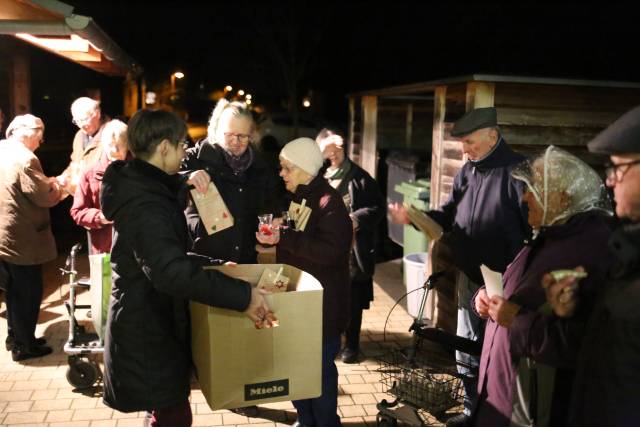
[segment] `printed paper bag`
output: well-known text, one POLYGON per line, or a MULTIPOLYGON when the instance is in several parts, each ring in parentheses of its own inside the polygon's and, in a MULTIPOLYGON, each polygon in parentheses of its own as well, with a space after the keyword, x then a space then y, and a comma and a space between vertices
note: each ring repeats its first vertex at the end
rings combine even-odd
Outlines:
POLYGON ((213 234, 233 226, 234 220, 216 186, 210 181, 207 193, 203 194, 196 190, 191 190, 192 197, 206 230, 209 235, 213 234))

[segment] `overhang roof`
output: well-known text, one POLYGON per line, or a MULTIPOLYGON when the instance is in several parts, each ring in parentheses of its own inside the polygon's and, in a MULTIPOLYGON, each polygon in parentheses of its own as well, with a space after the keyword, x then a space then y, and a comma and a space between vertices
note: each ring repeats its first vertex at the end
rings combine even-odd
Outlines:
POLYGON ((142 73, 142 68, 117 45, 97 24, 91 17, 73 14, 74 7, 56 0, 0 0, 0 33, 14 36, 29 43, 101 73, 114 76, 123 76, 129 73, 136 75, 142 73))
POLYGON ((492 75, 482 74, 474 74, 470 75, 434 80, 430 81, 362 91, 347 94, 347 97, 362 96, 389 96, 408 95, 427 92, 432 92, 436 87, 469 82, 517 83, 522 84, 553 85, 595 87, 626 88, 631 88, 636 89, 640 88, 640 83, 634 82, 607 81, 595 80, 552 78, 525 76, 492 75))

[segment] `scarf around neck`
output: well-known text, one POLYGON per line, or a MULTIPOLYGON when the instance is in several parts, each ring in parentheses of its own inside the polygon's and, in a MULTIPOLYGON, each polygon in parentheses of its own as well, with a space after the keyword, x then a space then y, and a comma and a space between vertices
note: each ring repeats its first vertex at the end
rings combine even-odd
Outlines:
POLYGON ((252 147, 249 145, 246 150, 241 156, 237 157, 233 155, 226 150, 221 146, 223 155, 226 162, 230 167, 236 175, 244 173, 251 165, 253 161, 254 156, 252 147))

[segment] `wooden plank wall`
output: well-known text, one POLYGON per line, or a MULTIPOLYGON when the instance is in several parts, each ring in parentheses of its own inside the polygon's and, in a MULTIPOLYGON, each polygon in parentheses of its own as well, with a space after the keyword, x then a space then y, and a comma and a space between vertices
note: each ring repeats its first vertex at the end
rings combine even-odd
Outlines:
POLYGON ((501 131, 505 139, 514 150, 529 155, 540 152, 549 145, 559 146, 577 155, 598 170, 601 170, 601 159, 589 153, 585 145, 599 132, 625 112, 640 103, 640 89, 572 86, 532 85, 509 83, 500 83, 495 90, 495 105, 498 111, 498 120, 501 131))

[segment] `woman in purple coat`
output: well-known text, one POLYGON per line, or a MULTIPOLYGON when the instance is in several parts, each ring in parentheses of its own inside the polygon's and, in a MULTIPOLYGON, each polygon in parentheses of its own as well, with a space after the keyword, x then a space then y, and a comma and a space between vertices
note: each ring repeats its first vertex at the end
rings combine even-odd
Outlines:
POLYGON ((595 288, 605 275, 611 259, 605 248, 610 234, 607 218, 611 213, 610 202, 603 184, 596 172, 578 158, 551 145, 542 155, 517 167, 511 175, 525 182, 528 188, 523 197, 529 208, 528 221, 534 230, 534 239, 520 251, 503 275, 504 295, 488 295, 484 286, 474 296, 474 306, 478 315, 487 320, 480 366, 478 388, 479 399, 472 416, 472 426, 548 426, 565 425, 574 366, 585 322, 594 300, 595 288), (581 312, 569 320, 551 315, 541 283, 542 276, 550 271, 575 268, 579 266, 588 274, 581 282, 577 291, 586 303, 581 306, 581 312))

